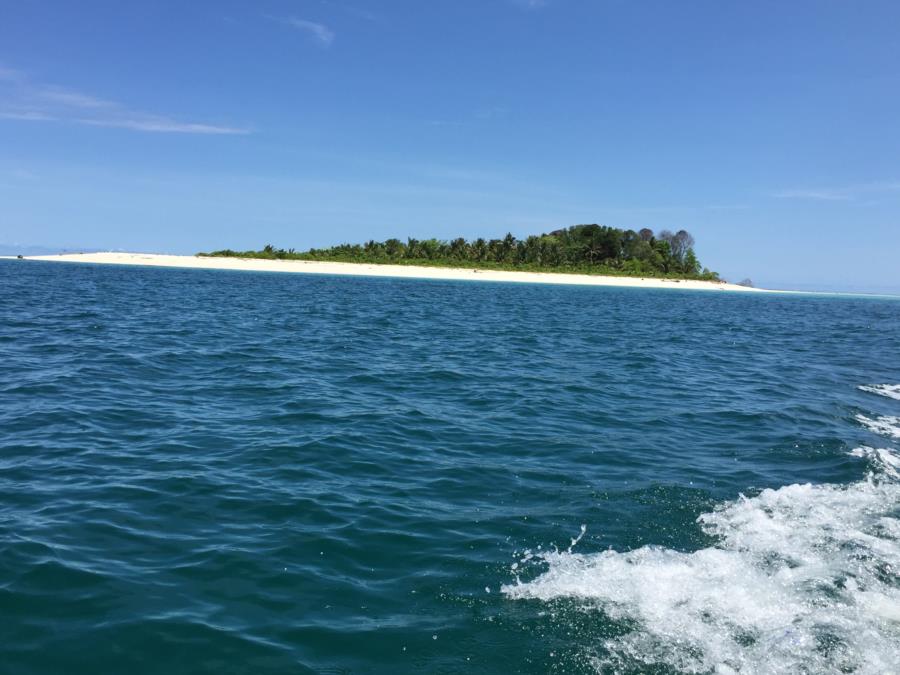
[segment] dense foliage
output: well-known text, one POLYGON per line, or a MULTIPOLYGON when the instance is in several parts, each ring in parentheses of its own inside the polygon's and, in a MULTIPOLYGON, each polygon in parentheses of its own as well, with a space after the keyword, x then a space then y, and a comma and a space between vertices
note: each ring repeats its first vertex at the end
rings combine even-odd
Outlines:
POLYGON ((718 275, 701 266, 693 250, 694 238, 686 231, 672 232, 665 230, 655 234, 650 229, 626 230, 592 224, 575 226, 546 234, 517 239, 510 233, 502 239, 477 239, 471 242, 461 237, 451 241, 407 239, 406 243, 396 238, 382 242, 370 241, 364 244, 344 244, 325 249, 311 249, 305 252, 281 249, 268 245, 261 250, 240 252, 227 249, 199 255, 388 264, 406 264, 497 269, 516 269, 638 276, 664 276, 718 280, 718 275))

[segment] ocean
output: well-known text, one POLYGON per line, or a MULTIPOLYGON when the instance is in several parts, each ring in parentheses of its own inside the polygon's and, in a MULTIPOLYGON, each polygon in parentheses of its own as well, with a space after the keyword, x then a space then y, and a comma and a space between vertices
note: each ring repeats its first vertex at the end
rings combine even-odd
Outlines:
POLYGON ((0 671, 14 675, 64 673, 897 673, 900 629, 900 301, 891 299, 338 277, 0 261, 0 671))

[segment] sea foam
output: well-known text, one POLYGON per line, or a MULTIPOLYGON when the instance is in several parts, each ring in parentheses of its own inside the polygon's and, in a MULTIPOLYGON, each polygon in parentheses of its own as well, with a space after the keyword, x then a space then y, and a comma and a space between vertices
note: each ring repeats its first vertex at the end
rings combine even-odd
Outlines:
POLYGON ((860 390, 898 400, 900 400, 900 384, 873 384, 871 385, 861 385, 858 387, 860 390))
POLYGON ((900 439, 900 417, 892 416, 883 416, 874 418, 870 418, 863 415, 857 415, 856 418, 864 427, 873 432, 892 438, 900 439))
POLYGON ((590 660, 599 672, 630 672, 659 667, 685 672, 744 673, 883 673, 895 670, 900 649, 900 524, 896 518, 900 501, 900 457, 886 449, 860 448, 851 453, 869 462, 870 472, 866 479, 849 485, 794 484, 730 502, 700 516, 699 525, 718 540, 715 546, 688 553, 649 545, 629 552, 606 551, 601 553, 546 552, 537 557, 543 571, 534 580, 506 585, 501 590, 511 599, 550 601, 573 598, 589 611, 602 611, 610 620, 623 622, 625 633, 588 646, 590 660))

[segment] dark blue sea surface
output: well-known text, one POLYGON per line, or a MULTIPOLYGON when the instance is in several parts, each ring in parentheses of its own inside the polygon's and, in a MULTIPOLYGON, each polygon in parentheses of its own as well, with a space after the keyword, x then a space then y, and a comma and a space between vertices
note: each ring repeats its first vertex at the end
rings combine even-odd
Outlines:
POLYGON ((83 673, 838 673, 897 673, 900 644, 900 385, 900 301, 881 299, 338 277, 0 261, 0 672, 16 674, 83 673))

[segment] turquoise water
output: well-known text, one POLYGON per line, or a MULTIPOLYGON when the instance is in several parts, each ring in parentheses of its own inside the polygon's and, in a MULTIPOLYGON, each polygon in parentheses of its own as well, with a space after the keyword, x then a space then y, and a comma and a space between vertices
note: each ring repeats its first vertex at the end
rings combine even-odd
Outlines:
POLYGON ((11 673, 466 673, 891 672, 900 648, 900 463, 900 301, 333 277, 74 265, 5 261, 0 266, 0 670, 11 673))

